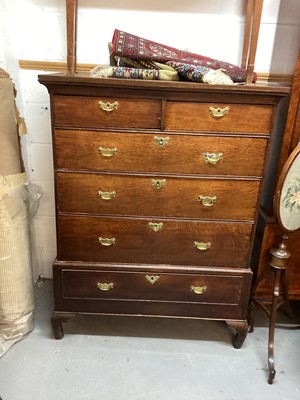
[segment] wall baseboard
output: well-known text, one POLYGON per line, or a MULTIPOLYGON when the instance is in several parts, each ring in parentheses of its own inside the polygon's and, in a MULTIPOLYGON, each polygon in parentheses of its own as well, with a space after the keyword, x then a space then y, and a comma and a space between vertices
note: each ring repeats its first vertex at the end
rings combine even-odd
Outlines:
MULTIPOLYGON (((19 65, 21 69, 30 70, 55 71, 67 71, 67 63, 63 61, 49 61, 27 60, 19 60, 19 65)), ((293 76, 292 74, 288 75, 289 74, 281 74, 269 72, 257 72, 258 81, 265 82, 288 83, 292 82, 293 76)), ((78 63, 77 66, 77 72, 89 72, 92 68, 96 66, 96 64, 78 63)))
MULTIPOLYGON (((61 61, 48 61, 28 60, 19 60, 19 65, 21 69, 32 70, 54 71, 66 71, 67 69, 67 62, 61 61)), ((80 63, 82 64, 77 64, 77 71, 80 72, 87 72, 91 70, 92 68, 96 66, 96 64, 86 64, 80 63)))

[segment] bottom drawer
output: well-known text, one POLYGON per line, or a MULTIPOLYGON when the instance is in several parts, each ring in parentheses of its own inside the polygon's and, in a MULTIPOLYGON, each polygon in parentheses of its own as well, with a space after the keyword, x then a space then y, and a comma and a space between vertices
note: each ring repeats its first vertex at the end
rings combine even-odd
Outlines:
POLYGON ((54 283, 56 295, 56 310, 62 309, 70 311, 127 314, 161 315, 212 318, 242 318, 246 311, 252 274, 250 271, 236 272, 221 271, 217 273, 209 271, 193 274, 177 272, 149 272, 115 271, 101 270, 90 268, 76 268, 54 267, 54 283), (230 311, 228 315, 224 316, 225 310, 230 311))
POLYGON ((243 277, 238 275, 214 275, 206 274, 200 275, 178 274, 169 274, 165 273, 151 274, 136 272, 110 272, 62 270, 63 298, 101 299, 134 300, 175 301, 200 302, 204 302, 224 304, 238 304, 240 301, 241 291, 243 283, 243 277))

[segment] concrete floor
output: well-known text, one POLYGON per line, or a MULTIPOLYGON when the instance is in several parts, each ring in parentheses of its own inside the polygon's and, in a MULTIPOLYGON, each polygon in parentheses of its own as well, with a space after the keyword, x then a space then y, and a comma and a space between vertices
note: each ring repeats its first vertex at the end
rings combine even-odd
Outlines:
POLYGON ((300 331, 293 329, 294 323, 284 313, 280 312, 278 318, 279 325, 276 330, 275 357, 275 365, 277 372, 273 385, 267 384, 267 354, 268 320, 263 313, 258 312, 255 331, 248 335, 242 348, 236 351, 231 344, 231 332, 225 323, 216 321, 172 320, 153 318, 105 317, 79 316, 64 324, 65 336, 62 340, 53 340, 51 331, 50 320, 52 308, 52 281, 46 281, 35 287, 36 303, 34 331, 11 348, 0 360, 0 397, 4 400, 131 400, 188 400, 192 399, 211 400, 300 400, 300 331))

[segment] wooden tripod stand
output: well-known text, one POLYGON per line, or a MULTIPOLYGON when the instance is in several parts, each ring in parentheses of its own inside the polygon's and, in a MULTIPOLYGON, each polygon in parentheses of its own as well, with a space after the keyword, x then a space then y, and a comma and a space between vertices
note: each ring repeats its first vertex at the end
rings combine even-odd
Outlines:
MULTIPOLYGON (((251 297, 249 311, 250 326, 249 331, 253 331, 254 322, 253 315, 253 306, 257 305, 265 311, 269 317, 268 361, 269 371, 268 383, 272 385, 276 373, 274 361, 274 343, 276 316, 277 310, 287 299, 287 287, 285 279, 285 271, 288 266, 288 261, 291 255, 287 249, 288 232, 294 232, 300 228, 300 143, 291 154, 286 163, 279 178, 274 200, 275 215, 282 232, 279 244, 269 250, 269 257, 267 262, 268 268, 271 268, 273 275, 273 291, 271 299, 259 298, 254 295, 251 297), (283 289, 283 295, 280 299, 280 287, 282 283, 283 289), (271 309, 267 306, 271 304, 271 309)), ((261 282, 266 279, 268 271, 266 267, 253 288, 253 294, 261 282)))

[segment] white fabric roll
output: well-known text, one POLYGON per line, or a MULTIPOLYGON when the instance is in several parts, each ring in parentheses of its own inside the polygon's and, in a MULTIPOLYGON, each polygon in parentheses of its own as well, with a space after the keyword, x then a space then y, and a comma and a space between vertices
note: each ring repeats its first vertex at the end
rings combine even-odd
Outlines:
POLYGON ((30 250, 28 204, 28 195, 24 185, 26 178, 24 173, 6 176, 0 176, 0 357, 17 341, 21 339, 33 329, 33 312, 34 308, 33 287, 30 250))

